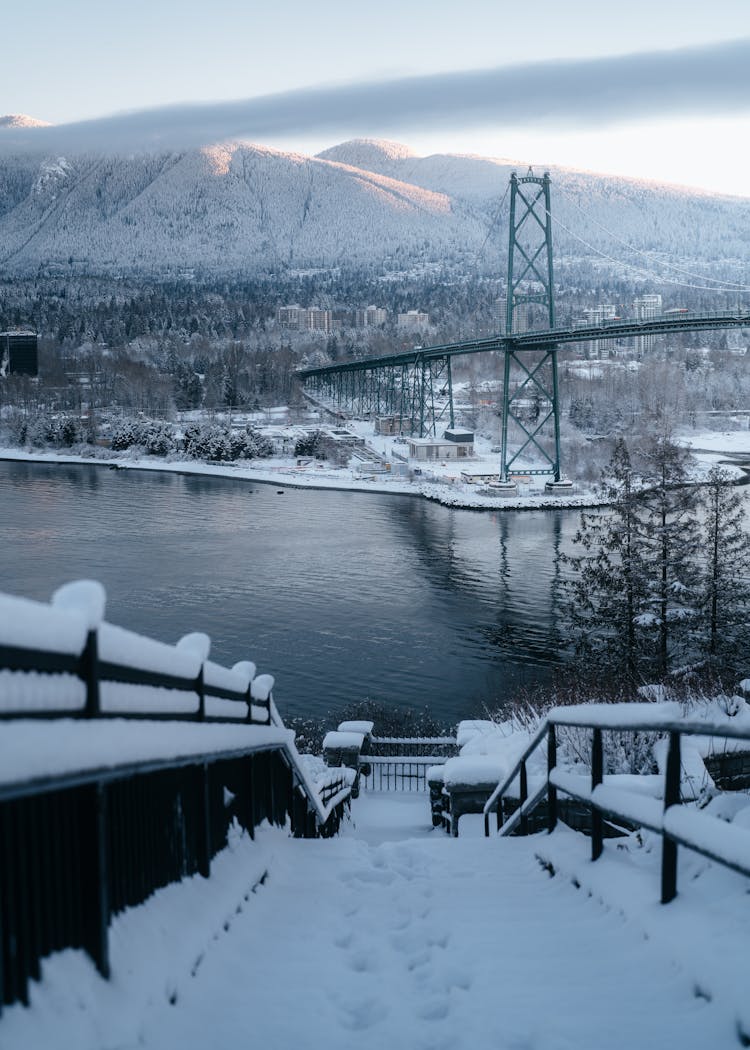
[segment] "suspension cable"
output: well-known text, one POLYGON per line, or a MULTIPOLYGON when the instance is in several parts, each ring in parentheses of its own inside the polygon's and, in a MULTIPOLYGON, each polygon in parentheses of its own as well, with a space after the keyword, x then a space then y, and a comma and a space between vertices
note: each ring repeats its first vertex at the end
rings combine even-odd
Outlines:
MULTIPOLYGON (((556 184, 556 188, 568 201, 574 207, 589 221, 598 227, 610 237, 634 253, 642 256, 650 262, 653 262, 649 253, 629 243, 580 206, 564 188, 556 184)), ((708 281, 722 286, 716 291, 748 291, 748 286, 732 281, 723 281, 719 279, 696 273, 687 269, 668 262, 662 262, 658 265, 698 280, 708 281)), ((660 276, 655 272, 653 276, 660 276)), ((686 287, 694 287, 692 284, 686 287)))
POLYGON ((510 187, 510 180, 507 185, 504 193, 489 227, 485 238, 477 254, 477 263, 480 261, 490 237, 501 216, 503 206, 507 197, 510 187))
POLYGON ((692 289, 711 292, 720 292, 735 293, 739 290, 749 290, 744 288, 714 287, 689 283, 663 276, 631 263, 624 262, 597 248, 563 224, 556 216, 550 215, 551 220, 570 236, 594 253, 621 267, 628 269, 643 276, 647 276, 652 280, 656 279, 662 283, 692 289))

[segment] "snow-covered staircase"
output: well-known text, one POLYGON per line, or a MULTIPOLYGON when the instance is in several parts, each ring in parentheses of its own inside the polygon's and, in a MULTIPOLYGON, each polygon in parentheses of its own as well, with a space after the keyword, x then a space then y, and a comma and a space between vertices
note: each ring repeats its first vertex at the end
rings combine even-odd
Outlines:
MULTIPOLYGON (((273 1050, 309 1048, 332 1050, 400 1048, 599 1050, 722 1048, 737 1046, 738 986, 721 969, 719 947, 731 950, 729 923, 714 918, 714 945, 703 928, 691 942, 694 901, 670 913, 654 904, 651 872, 645 908, 637 870, 624 872, 621 860, 612 860, 608 895, 586 885, 587 872, 604 869, 580 862, 580 837, 569 831, 523 839, 483 838, 480 819, 457 841, 431 829, 425 797, 363 794, 353 807, 353 820, 340 837, 327 841, 290 839, 277 829, 261 830, 253 844, 244 838, 230 844, 210 882, 196 878, 160 891, 147 904, 118 918, 113 929, 113 982, 105 983, 79 953, 65 953, 44 963, 45 982, 33 990, 31 1011, 18 1006, 7 1011, 0 1028, 0 1043, 9 1048, 75 1047, 80 1050, 136 1046, 164 1050, 257 1045, 273 1050), (630 879, 628 895, 616 882, 630 879)), ((726 883, 732 906, 744 903, 726 883)))

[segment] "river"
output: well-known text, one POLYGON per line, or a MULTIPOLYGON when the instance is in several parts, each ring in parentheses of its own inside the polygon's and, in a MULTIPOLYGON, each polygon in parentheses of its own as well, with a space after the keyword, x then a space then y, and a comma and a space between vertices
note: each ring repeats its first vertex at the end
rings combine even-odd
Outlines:
POLYGON ((218 478, 108 469, 104 467, 1 462, 2 515, 0 590, 45 601, 62 582, 83 577, 99 579, 108 589, 107 620, 171 643, 188 631, 201 630, 213 637, 212 658, 225 664, 248 658, 276 678, 275 698, 283 715, 321 715, 367 696, 400 707, 425 707, 445 722, 483 714, 521 685, 546 681, 558 659, 555 610, 560 580, 559 551, 568 548, 580 516, 576 511, 477 512, 449 509, 419 498, 303 489, 277 490, 276 486, 218 478))

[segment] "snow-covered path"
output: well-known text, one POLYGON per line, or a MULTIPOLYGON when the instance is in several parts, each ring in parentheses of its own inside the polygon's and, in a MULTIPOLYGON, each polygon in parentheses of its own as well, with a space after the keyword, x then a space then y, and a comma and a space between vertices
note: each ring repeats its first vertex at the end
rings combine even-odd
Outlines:
MULTIPOLYGON (((430 828, 426 796, 402 796, 383 801, 364 797, 353 805, 356 826, 334 840, 294 841, 275 829, 261 830, 255 843, 240 838, 218 861, 210 882, 197 878, 164 890, 116 921, 113 933, 113 980, 103 983, 81 953, 66 952, 45 964, 45 983, 32 989, 32 1010, 13 1006, 0 1023, 1 1050, 196 1050, 262 1047, 266 1050, 626 1050, 727 1050, 739 1046, 731 1013, 696 993, 695 978, 678 962, 670 941, 644 938, 639 925, 561 877, 551 878, 534 855, 546 838, 487 840, 471 835, 479 829, 465 817, 467 836, 454 840, 430 828)), ((569 844, 586 866, 584 844, 571 831, 569 844)))
POLYGON ((161 1005, 142 1020, 141 1045, 161 1050, 260 1045, 272 1050, 325 1047, 329 1050, 404 1048, 492 1050, 606 1050, 610 1048, 718 1048, 738 1045, 730 1024, 711 1005, 696 997, 689 978, 651 948, 624 919, 542 870, 527 841, 468 839, 453 841, 437 832, 422 840, 407 839, 373 845, 351 836, 332 841, 283 843, 270 865, 269 877, 228 937, 207 952, 198 974, 175 1006, 161 1005))

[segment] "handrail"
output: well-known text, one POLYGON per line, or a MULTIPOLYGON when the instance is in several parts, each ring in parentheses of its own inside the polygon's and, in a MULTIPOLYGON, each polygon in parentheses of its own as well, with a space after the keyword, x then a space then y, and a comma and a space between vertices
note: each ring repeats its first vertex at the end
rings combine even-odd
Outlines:
POLYGON ((510 773, 505 780, 500 782, 489 797, 483 809, 485 820, 485 835, 489 837, 488 815, 497 799, 507 791, 520 772, 526 761, 547 735, 547 723, 545 719, 510 773))
POLYGON ((3 677, 2 743, 4 758, 0 772, 0 848, 3 869, 0 884, 0 1004, 29 1001, 29 980, 40 976, 40 960, 58 949, 84 947, 104 978, 109 976, 109 927, 112 918, 126 908, 142 903, 153 891, 193 873, 209 878, 213 859, 226 844, 235 821, 252 837, 263 819, 290 829, 295 837, 327 837, 337 832, 352 789, 352 770, 330 770, 320 785, 315 783, 295 748, 293 731, 285 729, 272 697, 273 677, 256 673, 250 662, 227 669, 207 660, 208 639, 198 635, 172 647, 103 623, 103 592, 98 588, 99 611, 51 607, 0 596, 0 670, 15 672, 3 677), (49 681, 43 709, 27 707, 28 689, 37 688, 41 677, 49 681), (172 691, 144 696, 142 687, 172 691), (105 695, 112 682, 119 685, 117 697, 105 695), (110 718, 129 719, 127 727, 116 726, 110 718), (66 692, 59 704, 62 675, 66 692), (184 693, 193 694, 186 711, 184 693))
POLYGON ((661 901, 668 904, 677 894, 677 848, 682 846, 732 870, 750 877, 750 851, 744 834, 740 836, 730 825, 700 811, 685 809, 681 806, 681 736, 700 736, 750 742, 750 729, 735 725, 674 717, 647 704, 600 704, 554 709, 549 712, 510 773, 495 788, 484 806, 485 835, 489 836, 489 814, 494 808, 498 814, 498 834, 507 835, 520 824, 522 834, 528 834, 527 816, 546 795, 548 800, 548 832, 554 830, 558 820, 558 791, 590 806, 592 826, 592 860, 597 860, 604 852, 603 816, 645 827, 662 836, 661 901), (608 785, 605 781, 603 735, 607 731, 654 732, 669 739, 664 776, 663 802, 608 785), (581 786, 580 779, 557 768, 557 731, 560 727, 592 730, 590 790, 581 786), (526 762, 547 739, 547 775, 541 787, 529 798, 526 762), (501 822, 503 798, 518 776, 520 780, 520 806, 506 822, 501 822))

